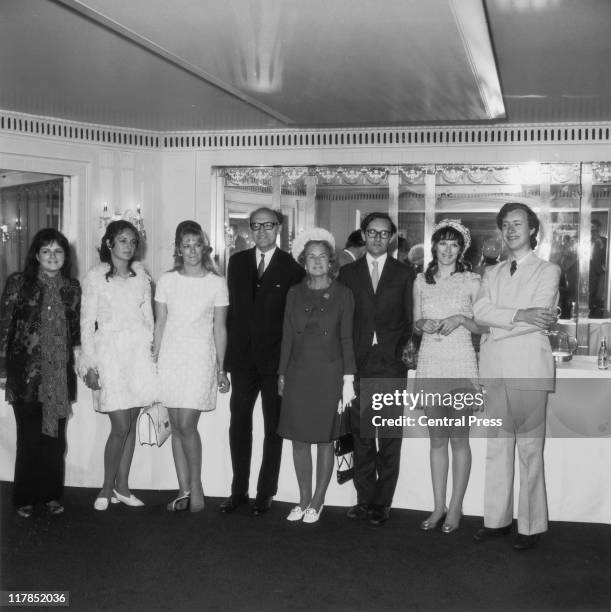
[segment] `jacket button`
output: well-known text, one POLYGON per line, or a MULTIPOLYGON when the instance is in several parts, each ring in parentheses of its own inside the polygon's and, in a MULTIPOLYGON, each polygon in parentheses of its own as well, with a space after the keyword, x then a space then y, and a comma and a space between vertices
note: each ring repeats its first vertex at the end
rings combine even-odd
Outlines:
POLYGON ((321 307, 320 310, 322 312, 324 312, 325 308, 324 310, 324 307, 321 307))
POLYGON ((328 331, 326 330, 324 330, 323 333, 324 335, 328 335, 328 331))
POLYGON ((309 307, 305 307, 305 312, 310 312, 310 308, 309 307))

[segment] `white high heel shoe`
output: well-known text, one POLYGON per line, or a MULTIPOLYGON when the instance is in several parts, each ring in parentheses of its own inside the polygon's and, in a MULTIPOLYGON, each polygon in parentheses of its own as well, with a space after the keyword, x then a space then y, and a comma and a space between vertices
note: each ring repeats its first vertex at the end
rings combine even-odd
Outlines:
POLYGON ((292 508, 289 514, 285 519, 292 522, 299 521, 303 518, 305 513, 306 513, 307 509, 302 509, 298 504, 292 508))
POLYGON ((305 511, 303 518, 303 523, 314 523, 318 521, 323 510, 324 506, 323 504, 317 512, 313 507, 308 507, 305 511))
POLYGON ((114 504, 121 503, 131 507, 141 507, 145 505, 143 502, 132 494, 128 497, 120 494, 115 490, 113 488, 113 496, 110 501, 114 504))

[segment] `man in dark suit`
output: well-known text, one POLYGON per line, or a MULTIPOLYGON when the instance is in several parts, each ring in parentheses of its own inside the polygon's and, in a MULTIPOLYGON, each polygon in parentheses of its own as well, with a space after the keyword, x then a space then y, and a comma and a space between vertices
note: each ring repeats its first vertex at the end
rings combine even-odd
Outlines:
POLYGON ((280 399, 278 395, 277 378, 285 303, 288 289, 302 279, 304 271, 289 254, 277 248, 276 241, 283 216, 268 208, 261 208, 250 214, 250 229, 256 247, 234 254, 229 260, 227 278, 229 293, 228 326, 228 343, 225 360, 225 369, 231 373, 232 392, 230 402, 231 417, 229 434, 233 473, 231 495, 220 506, 220 512, 230 513, 248 502, 249 481, 252 446, 252 418, 256 397, 261 393, 265 435, 256 496, 252 509, 254 515, 262 514, 271 507, 272 498, 276 494, 282 449, 282 438, 276 434, 280 412, 280 399))
POLYGON ((345 265, 353 262, 360 258, 365 252, 365 243, 362 237, 362 234, 360 230, 354 230, 348 237, 344 249, 340 252, 338 252, 336 260, 337 267, 340 268, 345 265))
MULTIPOLYGON (((411 334, 413 270, 387 255, 388 244, 398 229, 387 214, 375 212, 368 215, 362 220, 361 229, 367 252, 362 258, 341 268, 338 280, 352 290, 355 301, 353 340, 357 366, 357 380, 372 378, 397 378, 405 380, 406 368, 401 359, 403 349, 411 334)), ((360 413, 369 407, 360 406, 360 398, 353 402, 350 411, 350 420, 354 441, 355 486, 357 491, 357 505, 348 510, 348 517, 356 519, 366 519, 378 526, 388 520, 399 471, 401 438, 378 436, 378 440, 365 431, 366 437, 361 437, 360 413)))

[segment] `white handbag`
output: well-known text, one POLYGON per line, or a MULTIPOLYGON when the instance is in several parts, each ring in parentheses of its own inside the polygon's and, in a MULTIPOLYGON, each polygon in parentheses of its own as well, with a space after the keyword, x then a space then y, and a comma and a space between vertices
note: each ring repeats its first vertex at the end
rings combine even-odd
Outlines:
POLYGON ((151 445, 162 446, 171 434, 171 428, 167 408, 160 403, 156 403, 142 409, 138 418, 138 434, 140 445, 151 445))

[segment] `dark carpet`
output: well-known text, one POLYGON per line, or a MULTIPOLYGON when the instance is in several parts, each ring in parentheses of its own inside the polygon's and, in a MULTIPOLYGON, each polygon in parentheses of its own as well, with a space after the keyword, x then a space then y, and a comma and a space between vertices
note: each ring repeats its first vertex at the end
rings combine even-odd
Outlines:
POLYGON ((424 610, 610 610, 610 525, 553 522, 536 549, 520 552, 512 550, 512 536, 481 544, 473 541, 471 536, 481 524, 480 517, 464 517, 460 530, 450 535, 417 529, 426 513, 394 509, 390 521, 379 528, 345 518, 345 508, 326 507, 318 524, 290 524, 284 519, 292 505, 275 502, 269 513, 252 518, 245 507, 229 517, 218 513, 219 499, 208 498, 204 513, 168 513, 164 507, 172 492, 136 491, 148 506, 133 510, 123 505, 113 506, 106 512, 94 512, 92 505, 97 490, 68 488, 63 499, 67 513, 52 517, 41 510, 31 519, 18 518, 11 504, 11 483, 1 483, 1 590, 70 590, 72 611, 119 610, 424 610))

